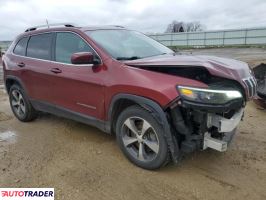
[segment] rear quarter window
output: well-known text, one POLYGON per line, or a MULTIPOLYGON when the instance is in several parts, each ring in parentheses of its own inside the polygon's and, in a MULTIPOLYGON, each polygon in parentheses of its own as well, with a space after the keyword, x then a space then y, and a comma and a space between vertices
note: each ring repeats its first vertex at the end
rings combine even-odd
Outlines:
POLYGON ((27 54, 25 54, 29 57, 41 59, 47 60, 51 60, 52 41, 52 34, 50 33, 46 33, 44 34, 34 35, 30 37, 28 44, 27 50, 27 54))
POLYGON ((14 53, 14 54, 18 55, 25 56, 26 52, 26 48, 28 40, 28 37, 23 37, 25 38, 20 39, 16 45, 13 51, 14 53))

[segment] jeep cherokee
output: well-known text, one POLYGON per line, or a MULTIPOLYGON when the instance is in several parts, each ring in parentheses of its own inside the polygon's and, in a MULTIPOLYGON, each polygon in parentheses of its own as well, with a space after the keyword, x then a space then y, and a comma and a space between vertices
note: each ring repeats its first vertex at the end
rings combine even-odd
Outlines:
POLYGON ((211 148, 220 151, 225 151, 232 138, 241 119, 246 102, 256 94, 256 82, 248 65, 244 62, 228 59, 209 56, 198 56, 178 54, 154 40, 141 33, 118 26, 86 27, 75 27, 69 24, 63 24, 63 27, 59 26, 45 28, 41 26, 28 29, 14 40, 3 58, 4 79, 6 89, 9 95, 10 105, 14 114, 20 121, 26 122, 36 119, 39 110, 45 112, 68 118, 97 127, 106 133, 115 134, 119 146, 126 157, 137 166, 147 169, 155 169, 165 165, 171 160, 177 163, 185 153, 211 148))

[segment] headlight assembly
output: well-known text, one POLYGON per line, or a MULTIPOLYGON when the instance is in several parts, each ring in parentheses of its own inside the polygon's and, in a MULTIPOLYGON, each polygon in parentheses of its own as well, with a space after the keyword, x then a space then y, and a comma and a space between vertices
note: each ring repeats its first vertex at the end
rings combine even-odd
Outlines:
POLYGON ((240 99, 242 98, 242 94, 239 91, 235 90, 216 90, 208 89, 196 88, 192 87, 178 86, 178 90, 180 93, 181 97, 187 100, 201 103, 212 104, 223 104, 236 99, 240 99))

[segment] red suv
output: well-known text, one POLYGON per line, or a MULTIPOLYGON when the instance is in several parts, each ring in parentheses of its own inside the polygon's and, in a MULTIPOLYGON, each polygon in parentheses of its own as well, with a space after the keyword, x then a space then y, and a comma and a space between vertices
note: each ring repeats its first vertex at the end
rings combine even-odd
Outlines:
POLYGON ((30 28, 16 38, 6 53, 3 58, 4 78, 6 89, 9 95, 10 103, 13 113, 20 121, 27 122, 36 118, 39 111, 47 112, 95 126, 107 133, 115 134, 120 148, 128 159, 138 166, 148 169, 156 169, 166 164, 172 159, 176 164, 185 153, 210 148, 220 151, 225 151, 232 138, 243 115, 243 110, 247 101, 256 94, 256 82, 248 65, 242 62, 229 59, 207 56, 182 55, 175 52, 143 34, 117 26, 89 27, 76 27, 65 23, 63 27, 36 27, 30 28))

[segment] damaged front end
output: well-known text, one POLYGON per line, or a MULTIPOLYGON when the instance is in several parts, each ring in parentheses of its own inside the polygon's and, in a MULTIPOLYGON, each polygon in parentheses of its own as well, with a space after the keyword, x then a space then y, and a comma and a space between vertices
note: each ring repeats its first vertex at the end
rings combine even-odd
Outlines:
POLYGON ((185 86, 177 86, 177 89, 180 95, 178 99, 170 105, 168 109, 169 113, 169 119, 176 134, 181 151, 185 153, 189 153, 198 150, 203 150, 210 148, 221 152, 226 151, 236 131, 236 129, 244 114, 244 109, 247 99, 245 89, 241 84, 236 81, 218 77, 212 76, 206 72, 202 71, 201 73, 196 75, 194 70, 193 72, 193 76, 187 72, 186 76, 206 83, 210 87, 206 88, 197 88, 185 86))
POLYGON ((221 152, 227 150, 227 146, 231 141, 235 133, 237 127, 244 114, 244 110, 243 107, 239 107, 232 110, 225 110, 223 111, 219 110, 218 112, 209 110, 204 107, 192 108, 187 104, 182 102, 180 99, 175 106, 170 108, 171 123, 174 128, 174 131, 178 134, 174 134, 178 137, 179 145, 182 151, 186 153, 189 153, 199 149, 203 150, 207 148, 211 148, 221 152))
POLYGON ((221 152, 227 150, 227 147, 230 143, 236 131, 237 126, 242 118, 245 110, 241 108, 229 116, 227 112, 213 113, 207 110, 193 109, 187 107, 181 103, 181 106, 176 106, 175 108, 171 108, 171 121, 174 128, 177 133, 181 150, 186 153, 189 153, 199 149, 203 150, 207 148, 211 148, 221 152))
POLYGON ((176 90, 179 94, 175 100, 165 107, 172 130, 173 134, 178 141, 180 150, 185 153, 211 148, 221 152, 226 151, 236 131, 238 125, 244 114, 244 108, 247 101, 253 98, 256 94, 257 83, 250 70, 247 64, 239 61, 214 57, 200 57, 178 56, 169 56, 165 58, 161 57, 155 58, 148 60, 131 61, 126 63, 128 65, 153 72, 166 74, 172 76, 187 78, 181 82, 177 82, 176 90), (189 80, 197 81, 205 84, 204 89, 202 85, 197 88, 194 83, 192 88, 189 80))

